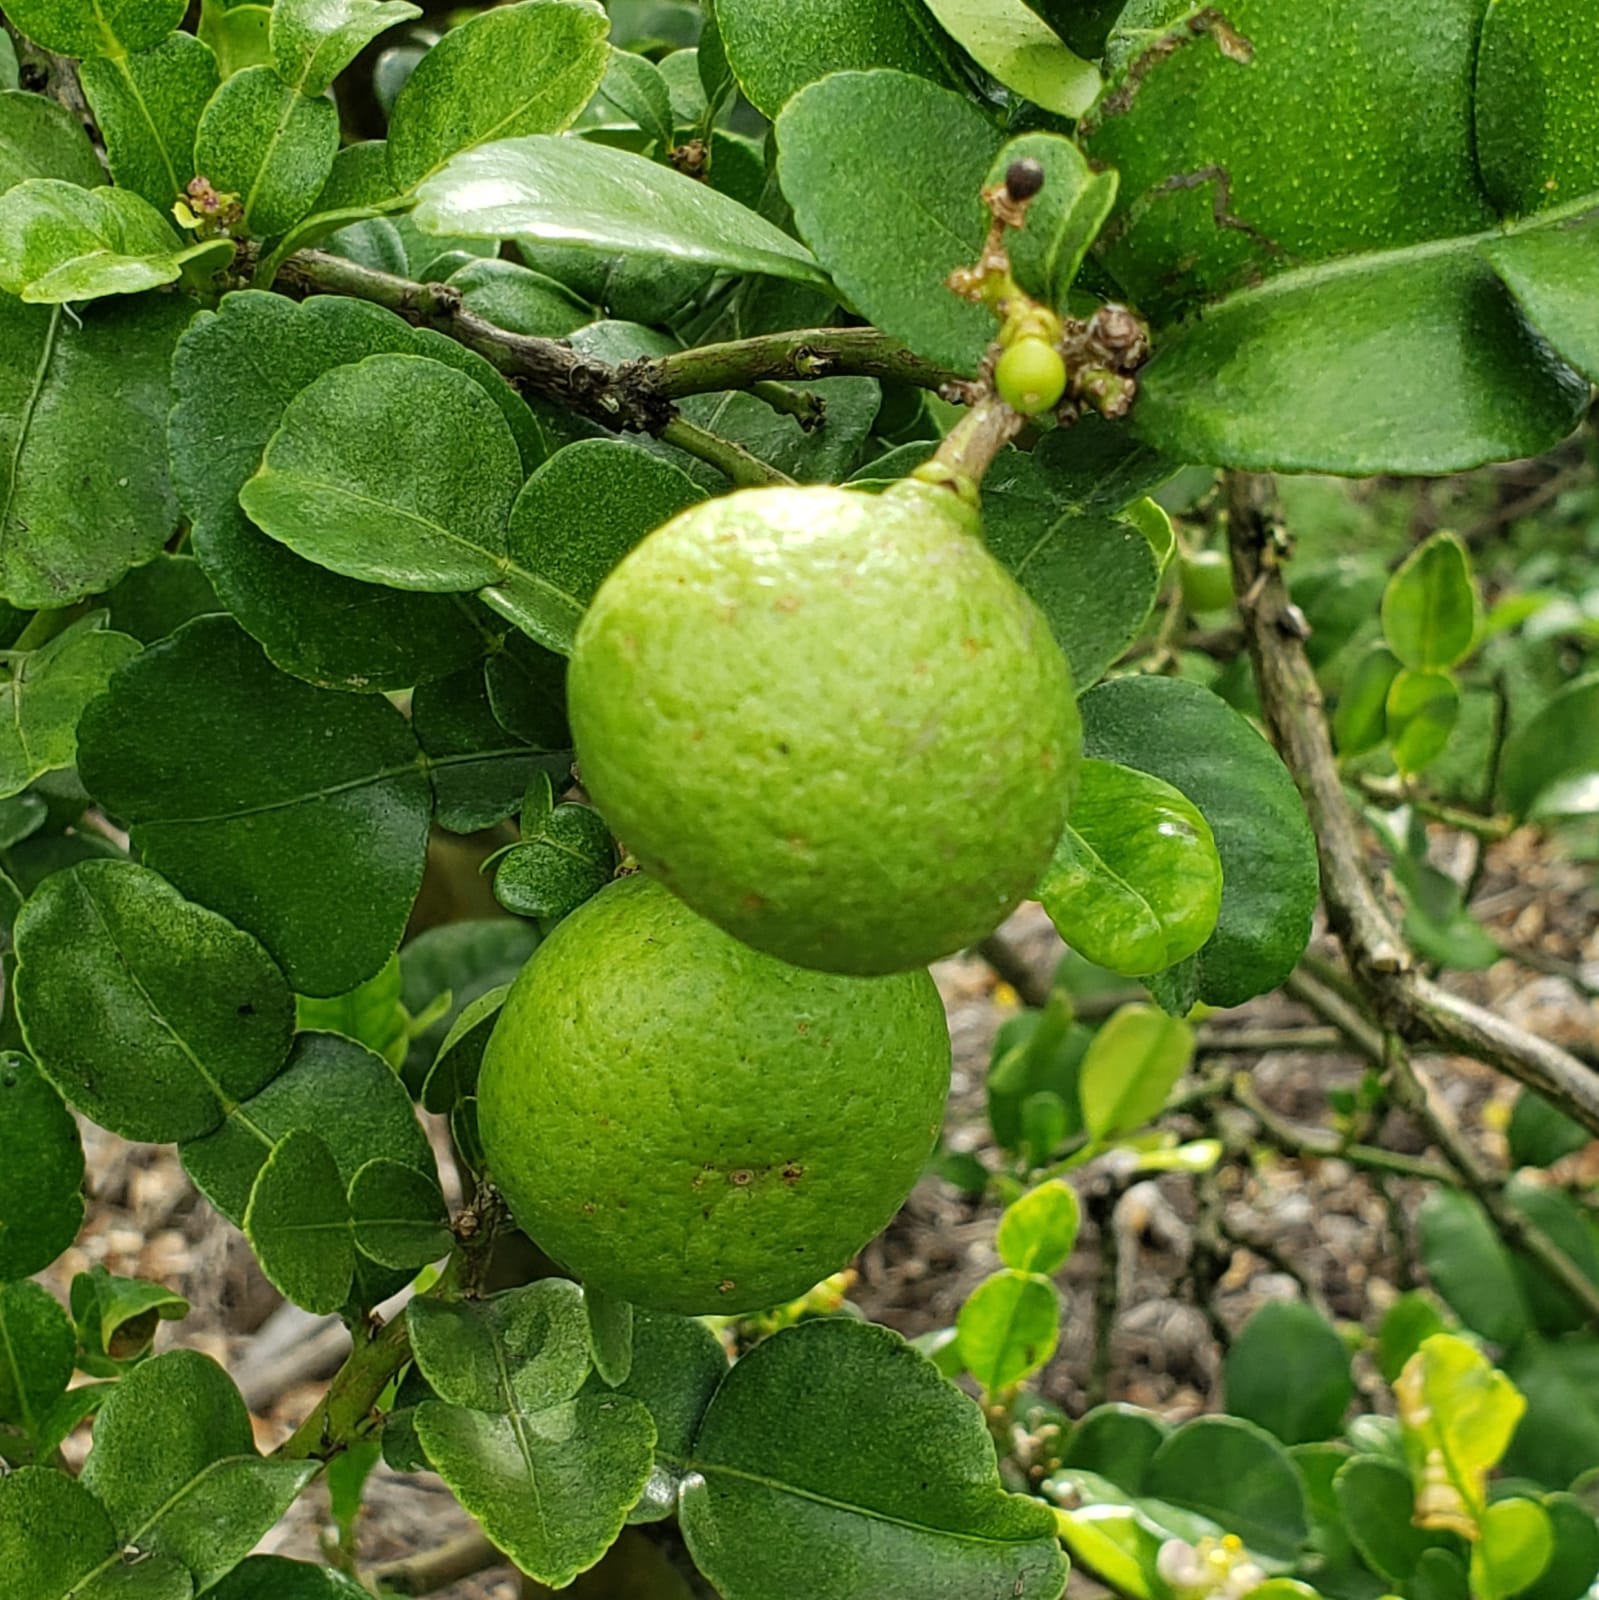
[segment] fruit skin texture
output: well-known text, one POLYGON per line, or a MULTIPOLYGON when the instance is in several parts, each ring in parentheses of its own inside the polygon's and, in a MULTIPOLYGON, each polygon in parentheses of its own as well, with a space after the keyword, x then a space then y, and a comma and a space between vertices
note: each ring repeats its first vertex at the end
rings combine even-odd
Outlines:
POLYGON ((1220 611, 1234 605, 1235 597, 1230 562, 1220 551, 1200 551, 1182 556, 1179 568, 1179 578, 1185 607, 1194 612, 1220 611))
POLYGON ((927 972, 861 980, 793 968, 734 941, 646 875, 615 880, 558 926, 516 979, 486 1050, 479 1085, 479 1124, 490 1171, 519 1225, 554 1259, 601 1289, 647 1307, 689 1315, 762 1309, 793 1298, 845 1264, 897 1211, 934 1148, 949 1084, 950 1044, 941 1001, 927 972))
POLYGON ((697 505, 656 530, 610 574, 580 625, 569 675, 570 713, 583 780, 608 822, 641 863, 702 914, 748 943, 794 964, 863 975, 920 968, 987 935, 1038 882, 1067 816, 1080 756, 1080 726, 1068 667, 1041 613, 981 544, 975 512, 948 489, 906 480, 879 496, 831 487, 757 487, 697 505))

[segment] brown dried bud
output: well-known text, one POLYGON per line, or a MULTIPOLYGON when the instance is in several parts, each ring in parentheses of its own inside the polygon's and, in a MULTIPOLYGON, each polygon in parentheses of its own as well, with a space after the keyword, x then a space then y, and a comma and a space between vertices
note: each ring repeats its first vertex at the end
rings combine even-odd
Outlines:
POLYGON ((1006 172, 1005 182, 1008 198, 1017 203, 1025 202, 1038 194, 1044 185, 1046 174, 1041 163, 1033 158, 1024 158, 1011 163, 1006 172))

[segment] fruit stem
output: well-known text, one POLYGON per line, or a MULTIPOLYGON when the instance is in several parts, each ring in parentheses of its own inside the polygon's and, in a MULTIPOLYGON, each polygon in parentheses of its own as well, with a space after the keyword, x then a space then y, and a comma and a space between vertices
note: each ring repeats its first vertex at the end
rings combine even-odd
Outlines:
POLYGON ((1003 448, 1019 434, 1028 420, 992 393, 980 395, 946 436, 933 456, 915 475, 927 481, 946 483, 958 491, 961 485, 978 485, 1003 448))
POLYGON ((677 446, 720 470, 737 486, 793 485, 794 480, 758 457, 741 445, 677 415, 656 434, 663 442, 677 446))

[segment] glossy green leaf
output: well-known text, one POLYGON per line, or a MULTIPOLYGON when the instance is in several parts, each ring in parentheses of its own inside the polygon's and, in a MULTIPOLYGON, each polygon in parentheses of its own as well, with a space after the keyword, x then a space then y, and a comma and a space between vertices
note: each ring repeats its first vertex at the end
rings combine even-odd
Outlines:
POLYGON ((367 1592, 351 1578, 332 1567, 290 1560, 279 1556, 250 1556, 208 1593, 208 1600, 365 1600, 367 1592))
POLYGON ((1049 1510, 1036 1500, 1004 1494, 980 1411, 923 1357, 886 1328, 849 1320, 820 1319, 798 1324, 757 1345, 724 1379, 699 1426, 682 1491, 680 1518, 691 1556, 719 1593, 733 1600, 803 1593, 817 1600, 845 1600, 860 1593, 920 1600, 960 1600, 985 1591, 1025 1600, 1057 1600, 1067 1576, 1049 1510))
POLYGON ((805 246, 736 201, 673 170, 630 152, 583 140, 536 135, 500 141, 462 154, 419 186, 416 223, 424 233, 489 238, 513 235, 593 252, 627 251, 631 257, 767 275, 825 288, 828 281, 805 246))
POLYGON ((1440 1188, 1428 1194, 1417 1217, 1421 1256, 1434 1286, 1469 1327, 1500 1344, 1513 1345, 1528 1329, 1528 1312, 1511 1259, 1479 1204, 1471 1196, 1440 1188))
POLYGON ((1591 381, 1599 379, 1599 268, 1595 246, 1599 225, 1590 213, 1494 237, 1482 243, 1481 252, 1507 286, 1521 310, 1564 359, 1591 381))
POLYGON ((508 331, 532 337, 563 338, 594 320, 595 310, 559 281, 511 261, 495 258, 474 259, 450 274, 448 285, 460 292, 465 308, 508 331))
POLYGON ((1133 1600, 1156 1600, 1158 1580, 1157 1563, 1160 1549, 1169 1540, 1187 1535, 1190 1543, 1206 1535, 1214 1525, 1175 1508, 1130 1497, 1113 1484, 1087 1471, 1072 1470, 1058 1474, 1046 1484, 1051 1497, 1071 1507, 1056 1512, 1059 1535, 1073 1557, 1133 1600))
POLYGON ((1591 1508, 1583 1504, 1574 1494, 1558 1493, 1544 1496, 1542 1503, 1554 1529, 1554 1550, 1549 1564, 1535 1583, 1524 1591, 1525 1600, 1580 1600, 1599 1573, 1599 1524, 1591 1508))
POLYGON ((24 1278, 45 1268, 73 1242, 84 1216, 83 1183, 84 1157, 77 1125, 56 1091, 27 1056, 15 1051, 0 1052, 0 1126, 5 1129, 7 1160, 0 1168, 0 1280, 24 1278))
POLYGON ((284 1136, 272 1150, 256 1176, 244 1214, 243 1229, 266 1277, 285 1297, 311 1312, 326 1314, 338 1310, 348 1298, 356 1263, 349 1196, 331 1152, 315 1133, 298 1128, 284 1136))
POLYGON ((1480 1539, 1471 1547, 1471 1592, 1485 1600, 1504 1600, 1529 1588, 1547 1569, 1555 1548, 1553 1525, 1545 1508, 1536 1501, 1519 1496, 1497 1501, 1485 1509, 1481 1520, 1480 1539))
POLYGON ((103 139, 112 176, 118 186, 136 191, 165 215, 195 175, 194 145, 202 114, 221 83, 216 58, 208 46, 192 35, 176 31, 152 48, 132 55, 87 60, 79 68, 83 86, 103 139))
POLYGON ((395 191, 408 191, 439 170, 450 158, 487 142, 534 134, 557 134, 571 125, 601 82, 608 62, 607 17, 593 0, 530 0, 481 13, 450 32, 418 63, 397 100, 389 124, 388 163, 395 191))
POLYGON ((437 1113, 449 1113, 460 1100, 475 1094, 483 1054, 509 988, 509 983, 495 986, 466 1004, 455 1017, 426 1075, 419 1098, 425 1109, 437 1113))
POLYGON ((55 101, 38 94, 20 92, 13 87, 0 92, 0 194, 26 180, 47 178, 64 180, 91 189, 105 181, 100 164, 80 122, 55 101))
POLYGON ((1209 826, 1196 806, 1167 782, 1106 761, 1084 761, 1071 817, 1036 893, 1057 929, 1074 950, 1096 964, 1127 976, 1142 976, 1168 968, 1199 951, 1215 929, 1223 888, 1221 864, 1209 826))
POLYGON ((79 724, 79 769, 88 788, 110 810, 127 820, 142 856, 186 892, 252 931, 278 959, 296 991, 314 995, 342 994, 377 971, 397 947, 421 878, 432 799, 414 737, 397 710, 380 699, 324 692, 278 672, 229 618, 202 616, 128 663, 79 724), (248 745, 237 738, 239 728, 251 729, 248 745))
POLYGON ((1302 1480, 1283 1446, 1263 1430, 1234 1417, 1201 1417, 1179 1428, 1162 1445, 1150 1463, 1143 1492, 1200 1514, 1242 1539, 1248 1550, 1274 1560, 1292 1561, 1308 1532, 1302 1480))
POLYGON ((1338 1433, 1354 1393, 1349 1353, 1335 1329, 1312 1307, 1302 1302, 1269 1302, 1254 1313, 1226 1352, 1225 1375, 1228 1412, 1260 1425, 1287 1445, 1330 1439, 1338 1433))
POLYGON ((319 1469, 319 1462, 266 1459, 256 1453, 249 1417, 236 1388, 215 1361, 197 1352, 180 1350, 161 1355, 137 1367, 111 1391, 96 1417, 93 1445, 79 1481, 104 1504, 124 1545, 181 1562, 202 1590, 233 1568, 280 1517, 319 1469))
POLYGON ((321 95, 369 42, 391 27, 421 15, 420 8, 403 0, 277 0, 270 15, 269 38, 273 66, 282 79, 307 96, 321 95))
POLYGON ((775 118, 789 98, 805 86, 834 72, 891 68, 955 86, 962 82, 955 52, 919 8, 896 0, 790 0, 778 8, 759 0, 717 0, 716 23, 728 63, 748 99, 769 118, 775 118))
POLYGON ((617 863, 614 842, 602 817, 590 807, 572 802, 552 806, 547 777, 541 785, 536 782, 524 804, 520 822, 521 842, 505 852, 495 869, 494 890, 498 902, 515 915, 554 921, 570 913, 610 881, 617 863))
POLYGON ((898 71, 838 72, 804 89, 787 104, 777 122, 778 173, 801 235, 856 311, 924 357, 960 372, 971 374, 998 328, 990 313, 955 296, 944 284, 951 270, 975 263, 989 219, 977 195, 1003 139, 968 98, 898 71), (850 128, 850 160, 841 166, 837 146, 840 128, 850 128))
POLYGON ((1385 1380, 1391 1384, 1424 1339, 1436 1333, 1448 1331, 1450 1325, 1434 1296, 1429 1291, 1413 1290, 1400 1296, 1388 1309, 1379 1328, 1375 1353, 1378 1368, 1385 1380))
POLYGON ((16 795, 43 773, 71 766, 75 758, 77 722, 85 705, 104 689, 116 667, 139 652, 138 641, 104 629, 104 612, 88 616, 14 664, 10 680, 0 685, 0 796, 16 795))
POLYGON ((18 89, 20 72, 15 46, 9 34, 6 34, 4 41, 0 43, 0 92, 18 89))
POLYGON ((962 1306, 956 1318, 957 1345, 961 1362, 989 1396, 1000 1393, 1043 1367, 1055 1353, 1060 1328, 1060 1297, 1049 1279, 1036 1273, 1005 1271, 992 1275, 976 1288, 962 1306))
POLYGON ((182 23, 186 0, 11 0, 6 8, 7 16, 16 27, 46 49, 73 57, 114 56, 151 47, 182 23))
POLYGON ((1599 803, 1599 673, 1569 682, 1524 723, 1514 729, 1506 743, 1500 778, 1501 796, 1514 815, 1521 817, 1592 812, 1599 803))
POLYGON ((1065 117, 1078 118, 1093 104, 1102 86, 1097 68, 1074 53, 1024 0, 927 0, 928 9, 974 60, 1004 86, 1045 109, 1065 117))
POLYGON ((1147 674, 1105 682, 1081 698, 1085 755, 1140 770, 1169 782, 1197 806, 1210 826, 1222 864, 1223 888, 1217 928, 1196 956, 1198 997, 1213 1005, 1231 1006, 1279 985, 1296 964, 1307 943, 1319 886, 1315 847, 1296 787, 1269 744, 1239 714, 1198 684, 1147 674))
POLYGON ((447 1255, 453 1242, 443 1195, 434 1176, 411 1165, 382 1157, 362 1165, 349 1186, 349 1204, 355 1245, 362 1253, 385 1267, 414 1270, 447 1255))
POLYGON ((11 1582, 31 1600, 190 1600, 195 1590, 189 1572, 167 1556, 153 1556, 133 1566, 123 1562, 123 1544, 106 1511, 80 1481, 52 1467, 27 1467, 0 1478, 0 1564, 11 1582))
POLYGON ((1373 644, 1358 658, 1346 677, 1340 690, 1332 721, 1338 752, 1342 758, 1351 759, 1378 747, 1388 738, 1386 699, 1401 669, 1399 659, 1385 645, 1373 644))
POLYGON ((256 1179, 271 1149, 293 1132, 313 1132, 330 1151, 346 1188, 362 1168, 374 1160, 397 1160, 431 1177, 435 1171, 432 1153, 405 1088, 383 1060, 355 1042, 332 1033, 299 1034, 286 1069, 212 1134, 184 1143, 179 1151, 186 1171, 203 1194, 230 1222, 241 1223, 256 1179))
POLYGON ((226 297, 218 313, 202 313, 179 345, 173 366, 177 403, 170 422, 174 481, 193 526, 193 548, 222 600, 280 668, 325 687, 372 691, 402 689, 452 672, 483 655, 490 618, 464 597, 413 594, 350 580, 302 558, 255 528, 237 506, 238 491, 252 475, 290 400, 329 369, 385 351, 443 357, 446 348, 466 362, 462 369, 537 429, 528 407, 484 361, 443 337, 425 339, 395 315, 352 299, 323 297, 299 306, 278 295, 244 291, 226 297))
POLYGON ((1085 1470, 1107 1479, 1130 1494, 1141 1494, 1149 1463, 1172 1430, 1158 1416, 1129 1404, 1111 1403, 1090 1410, 1072 1429, 1061 1456, 1063 1465, 1085 1470))
POLYGON ((16 1003, 25 1036, 40 1068, 73 1106, 125 1138, 161 1142, 198 1136, 218 1126, 233 1103, 254 1093, 278 1072, 288 1051, 293 1005, 282 974, 255 940, 206 907, 188 902, 155 872, 129 862, 90 859, 50 876, 28 900, 16 922, 16 1003))
POLYGON ((599 94, 642 130, 663 154, 674 145, 674 122, 670 91, 659 67, 642 55, 612 47, 599 94))
POLYGON ((497 1545, 539 1580, 560 1587, 594 1563, 615 1538, 648 1476, 656 1429, 644 1405, 621 1394, 581 1392, 590 1369, 588 1324, 580 1289, 567 1280, 549 1279, 475 1303, 416 1302, 411 1329, 417 1364, 439 1398, 417 1408, 417 1433, 435 1468, 497 1545))
POLYGON ((1524 1089, 1518 1096, 1512 1110, 1506 1134, 1511 1166, 1516 1167, 1548 1167, 1586 1147, 1592 1140, 1586 1129, 1551 1103, 1530 1089, 1524 1089))
POLYGON ((1059 1269, 1070 1255, 1076 1239, 1081 1211, 1074 1189, 1057 1178, 1041 1184, 1007 1207, 998 1224, 995 1245, 1002 1261, 1015 1271, 1049 1274, 1059 1269))
POLYGON ((354 1040, 397 1067, 408 1045, 407 1030, 410 1020, 401 1000, 401 979, 398 959, 395 955, 375 975, 345 994, 323 998, 296 996, 296 1024, 299 1031, 321 1031, 337 1033, 354 1040))
POLYGON ((325 373, 288 404, 259 469, 240 491, 240 504, 257 526, 296 552, 345 575, 396 587, 439 592, 471 590, 496 582, 506 574, 505 524, 522 476, 514 439, 495 405, 469 377, 440 363, 420 356, 378 355, 325 373))
MULTIPOLYGON (((1074 1022, 1070 997, 1053 991, 1041 1010, 1025 1010, 1003 1023, 996 1037, 987 1077, 988 1117, 997 1141, 1007 1150, 1020 1151, 1026 1141, 1024 1108, 1035 1096, 1046 1095, 1072 1114, 1070 1125, 1061 1128, 1061 1137, 1082 1127, 1077 1091, 1080 1062, 1092 1034, 1074 1022)), ((1051 1147, 1037 1152, 1041 1161, 1048 1158, 1051 1147)))
POLYGON ((590 1356, 596 1373, 602 1381, 614 1388, 626 1383, 632 1369, 634 1309, 630 1303, 610 1295, 590 1285, 584 1288, 584 1303, 588 1321, 590 1356))
POLYGON ((197 34, 214 52, 224 79, 248 68, 269 64, 271 59, 269 34, 271 14, 270 6, 263 4, 234 4, 222 9, 206 4, 202 1, 202 12, 197 34))
POLYGON ((307 214, 330 174, 339 141, 338 113, 331 100, 301 94, 265 66, 254 66, 229 76, 205 108, 196 135, 194 164, 218 192, 236 195, 242 210, 240 226, 250 236, 265 237, 281 233, 307 214))
POLYGON ((1460 691, 1454 679, 1444 673, 1403 670, 1397 674, 1389 688, 1385 704, 1386 730, 1395 763, 1403 773, 1417 773, 1438 757, 1446 747, 1460 712, 1460 691))
POLYGON ((181 1320, 190 1310, 186 1299, 158 1283, 112 1275, 98 1263, 72 1280, 69 1298, 85 1369, 103 1376, 116 1375, 118 1364, 137 1360, 148 1354, 160 1322, 181 1320))
POLYGON ((1442 531, 1429 538, 1411 554, 1386 585, 1382 602, 1382 626, 1388 645, 1403 666, 1416 671, 1444 671, 1456 665, 1470 653, 1480 626, 1481 609, 1468 551, 1456 535, 1442 531))
POLYGON ((171 396, 169 372, 173 347, 193 308, 180 297, 144 296, 130 302, 95 307, 91 315, 76 319, 59 307, 28 306, 0 294, 0 594, 18 607, 58 607, 110 587, 132 566, 155 555, 175 530, 177 514, 162 443, 171 396))
POLYGON ((510 513, 506 551, 516 570, 497 589, 497 609, 513 617, 524 632, 547 648, 569 655, 579 621, 603 579, 623 556, 648 533, 704 496, 678 468, 631 446, 616 441, 597 439, 575 442, 556 452, 526 481, 510 513))
POLYGON ((26 1280, 18 1282, 0 1282, 0 1424, 13 1424, 32 1435, 68 1385, 73 1372, 76 1341, 71 1321, 54 1297, 40 1285, 26 1280))
POLYGON ((1194 1034, 1189 1024, 1146 1005, 1124 1005, 1095 1033, 1079 1068, 1078 1088, 1086 1130, 1094 1144, 1103 1144, 1137 1131, 1159 1113, 1171 1091, 1192 1062, 1194 1034))
POLYGON ((1423 1554, 1431 1548, 1458 1548, 1448 1536, 1421 1528, 1412 1521, 1414 1490, 1407 1472, 1395 1462, 1370 1454, 1355 1455, 1340 1469, 1333 1484, 1337 1506, 1349 1536, 1366 1565, 1396 1589, 1412 1577, 1423 1554))

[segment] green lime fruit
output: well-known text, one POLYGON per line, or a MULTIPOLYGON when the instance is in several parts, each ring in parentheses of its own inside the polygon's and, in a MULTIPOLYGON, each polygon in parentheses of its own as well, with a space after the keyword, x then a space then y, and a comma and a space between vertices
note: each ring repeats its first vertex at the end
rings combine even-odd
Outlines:
POLYGON ((620 563, 599 590, 578 631, 569 677, 569 702, 582 779, 608 822, 640 862, 698 911, 753 946, 798 965, 861 975, 913 970, 987 935, 1038 882, 1064 825, 1080 757, 1080 725, 1067 664, 1040 612, 982 545, 975 511, 949 489, 906 479, 880 495, 830 487, 758 487, 699 504, 657 529, 620 563))
POLYGON ((489 1170, 519 1225, 557 1262, 603 1290, 643 1306, 687 1314, 730 1313, 767 1307, 796 1297, 844 1264, 892 1218, 923 1169, 937 1138, 950 1079, 950 1044, 941 1002, 927 972, 859 979, 796 968, 753 950, 700 917, 654 880, 636 875, 614 881, 565 920, 529 960, 510 992, 485 1052, 479 1084, 479 1124, 489 1170))
POLYGON ((1199 551, 1181 556, 1179 567, 1179 578, 1184 605, 1192 612, 1219 611, 1233 606, 1235 595, 1230 563, 1225 555, 1217 551, 1199 551))
POLYGON ((1061 399, 1066 383, 1066 367, 1060 351, 1047 341, 1037 337, 1024 337, 1009 345, 1001 354, 995 368, 995 387, 998 394, 1012 409, 1026 416, 1034 416, 1053 409, 1061 399))

